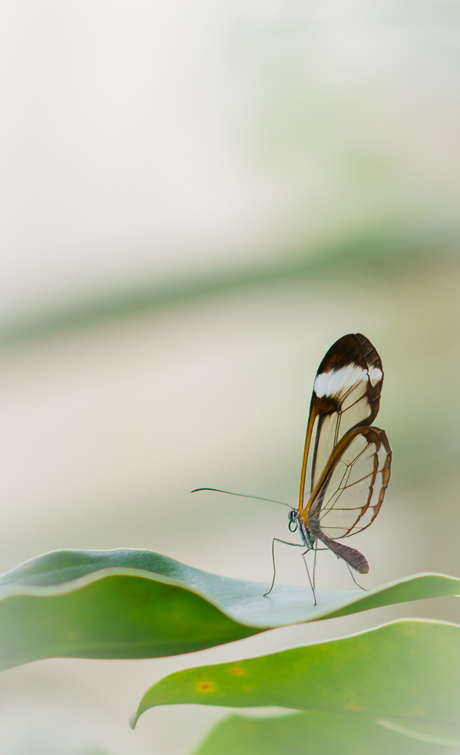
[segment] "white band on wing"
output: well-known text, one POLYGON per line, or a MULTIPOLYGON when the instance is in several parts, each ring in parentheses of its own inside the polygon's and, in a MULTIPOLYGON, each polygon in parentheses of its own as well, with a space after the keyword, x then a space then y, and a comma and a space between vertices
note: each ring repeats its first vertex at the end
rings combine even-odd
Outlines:
POLYGON ((354 364, 350 364, 345 367, 335 370, 318 374, 314 384, 314 391, 317 397, 328 396, 333 397, 341 390, 352 386, 361 380, 365 380, 369 378, 373 387, 382 377, 382 372, 378 367, 373 367, 368 370, 362 368, 354 364))

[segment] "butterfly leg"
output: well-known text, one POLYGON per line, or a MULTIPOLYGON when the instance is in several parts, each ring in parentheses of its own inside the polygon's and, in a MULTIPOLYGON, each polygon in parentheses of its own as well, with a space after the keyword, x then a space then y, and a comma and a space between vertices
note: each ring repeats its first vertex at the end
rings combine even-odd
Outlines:
POLYGON ((317 555, 317 542, 319 541, 315 541, 314 546, 314 554, 313 575, 313 589, 315 589, 316 585, 316 575, 317 555))
MULTIPOLYGON (((306 558, 306 554, 310 551, 306 550, 301 554, 303 558, 307 573, 311 589, 313 594, 314 600, 314 604, 316 607, 317 603, 314 584, 314 583, 311 578, 306 558)), ((316 553, 315 551, 315 555, 316 557, 316 553)))
POLYGON ((360 589, 364 591, 368 591, 368 588, 366 588, 359 584, 355 578, 351 569, 347 562, 345 562, 346 564, 351 577, 354 582, 360 589))
POLYGON ((323 548, 318 547, 318 540, 316 540, 313 547, 314 551, 314 557, 313 578, 313 585, 316 590, 316 582, 315 580, 316 576, 317 556, 317 552, 321 551, 325 551, 329 550, 327 547, 323 548))
POLYGON ((265 597, 269 595, 273 589, 275 583, 276 575, 275 552, 275 541, 291 546, 298 547, 304 547, 303 543, 293 543, 276 538, 273 538, 272 543, 272 554, 273 572, 273 576, 270 588, 263 596, 265 597))

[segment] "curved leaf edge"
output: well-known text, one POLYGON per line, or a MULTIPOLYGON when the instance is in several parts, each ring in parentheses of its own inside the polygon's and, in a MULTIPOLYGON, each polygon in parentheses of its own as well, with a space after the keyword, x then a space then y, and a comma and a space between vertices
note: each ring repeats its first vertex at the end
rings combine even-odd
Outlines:
MULTIPOLYGON (((25 562, 0 576, 0 601, 19 596, 48 597, 64 595, 81 590, 93 583, 115 576, 127 576, 174 586, 192 593, 212 605, 224 615, 242 626, 263 631, 296 624, 338 617, 353 613, 403 602, 407 602, 435 597, 460 596, 460 578, 433 572, 421 573, 399 578, 365 592, 317 590, 318 606, 314 609, 308 604, 295 620, 254 620, 217 597, 211 588, 205 589, 185 580, 152 570, 121 565, 91 569, 80 576, 51 584, 28 584, 21 581, 14 583, 14 574, 21 576, 22 571, 27 569, 29 574, 39 573, 39 568, 45 559, 61 557, 83 556, 108 558, 112 561, 119 556, 121 562, 135 556, 150 556, 159 558, 175 570, 183 570, 203 582, 216 582, 221 586, 236 588, 241 587, 241 599, 248 601, 248 590, 254 592, 253 600, 261 598, 268 587, 268 583, 226 577, 185 565, 171 558, 146 549, 118 549, 103 551, 88 551, 75 549, 52 551, 25 562), (321 610, 322 597, 328 605, 321 610)), ((286 585, 277 585, 277 590, 284 600, 305 600, 305 588, 286 585)), ((277 607, 276 594, 274 598, 263 599, 263 605, 267 610, 263 612, 270 616, 270 607, 277 607)))

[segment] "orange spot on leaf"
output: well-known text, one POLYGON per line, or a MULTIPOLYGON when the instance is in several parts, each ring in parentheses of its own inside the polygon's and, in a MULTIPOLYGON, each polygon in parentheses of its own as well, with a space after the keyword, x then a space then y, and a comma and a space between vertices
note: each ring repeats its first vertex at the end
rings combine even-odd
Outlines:
POLYGON ((352 702, 350 698, 349 697, 346 701, 348 709, 352 711, 358 712, 362 711, 362 707, 352 702))

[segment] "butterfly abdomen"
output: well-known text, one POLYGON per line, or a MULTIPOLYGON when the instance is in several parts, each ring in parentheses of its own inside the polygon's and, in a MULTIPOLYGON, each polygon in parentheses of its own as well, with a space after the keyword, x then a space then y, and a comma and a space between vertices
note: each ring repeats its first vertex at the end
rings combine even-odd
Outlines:
POLYGON ((325 544, 338 556, 343 559, 356 571, 360 574, 367 574, 369 571, 369 564, 366 558, 358 551, 335 541, 328 540, 325 544))
POLYGON ((369 565, 367 559, 358 551, 334 540, 326 536, 321 530, 314 520, 309 522, 309 527, 313 536, 319 540, 338 556, 344 560, 356 571, 361 574, 367 574, 369 571, 369 565))

